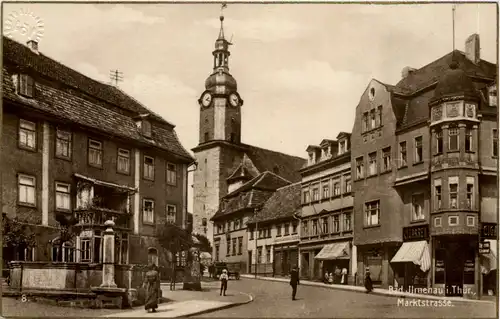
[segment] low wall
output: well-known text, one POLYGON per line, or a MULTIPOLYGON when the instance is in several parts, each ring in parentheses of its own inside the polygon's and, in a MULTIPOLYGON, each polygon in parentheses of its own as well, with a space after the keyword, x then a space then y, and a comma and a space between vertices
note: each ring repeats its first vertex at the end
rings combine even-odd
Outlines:
MULTIPOLYGON (((102 282, 102 264, 75 263, 57 262, 26 262, 16 261, 10 263, 10 288, 21 290, 39 290, 89 292, 91 287, 99 286, 102 282)), ((132 288, 139 289, 144 281, 145 265, 115 265, 115 282, 119 288, 124 288, 128 289, 132 288)))

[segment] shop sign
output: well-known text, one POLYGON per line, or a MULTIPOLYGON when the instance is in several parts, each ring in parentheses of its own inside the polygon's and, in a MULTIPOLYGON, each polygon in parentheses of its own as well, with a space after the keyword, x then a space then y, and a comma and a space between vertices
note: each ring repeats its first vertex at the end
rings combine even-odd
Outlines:
POLYGON ((481 230, 481 237, 485 239, 497 239, 497 224, 495 223, 482 223, 481 230))
POLYGON ((418 225, 420 226, 404 227, 403 230, 403 241, 412 241, 427 240, 429 237, 429 226, 427 225, 418 225))
POLYGON ((474 260, 466 260, 465 264, 464 265, 464 272, 474 272, 475 270, 475 264, 474 260))
POLYGON ((490 252, 490 243, 486 241, 482 242, 479 242, 479 254, 489 254, 490 252))

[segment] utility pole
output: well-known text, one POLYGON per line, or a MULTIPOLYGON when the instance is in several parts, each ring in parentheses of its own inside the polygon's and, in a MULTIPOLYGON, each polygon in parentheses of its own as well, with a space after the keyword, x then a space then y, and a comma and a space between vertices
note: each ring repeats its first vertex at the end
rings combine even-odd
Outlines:
POLYGON ((255 244, 255 271, 254 269, 255 274, 255 278, 257 278, 257 274, 258 258, 258 234, 259 236, 258 227, 257 214, 257 210, 258 209, 254 208, 254 220, 256 221, 256 225, 255 244))
POLYGON ((116 87, 118 87, 118 82, 122 82, 123 80, 123 73, 117 70, 111 70, 110 73, 111 84, 115 86, 116 87))

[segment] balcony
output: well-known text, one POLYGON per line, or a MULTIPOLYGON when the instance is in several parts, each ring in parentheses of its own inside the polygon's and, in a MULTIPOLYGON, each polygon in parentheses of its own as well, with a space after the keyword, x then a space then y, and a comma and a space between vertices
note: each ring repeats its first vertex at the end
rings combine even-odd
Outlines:
POLYGON ((132 215, 126 212, 106 208, 98 207, 89 207, 87 208, 81 208, 75 210, 76 217, 78 221, 77 226, 84 228, 105 228, 104 223, 108 220, 112 220, 115 224, 115 229, 127 230, 131 230, 131 222, 130 222, 132 215))
POLYGON ((104 223, 108 220, 114 221, 116 229, 130 230, 132 217, 131 210, 130 197, 134 194, 136 190, 126 185, 120 185, 108 182, 96 180, 76 173, 75 177, 79 180, 77 184, 77 207, 74 211, 78 222, 77 225, 83 228, 96 228, 94 227, 104 228, 104 223))

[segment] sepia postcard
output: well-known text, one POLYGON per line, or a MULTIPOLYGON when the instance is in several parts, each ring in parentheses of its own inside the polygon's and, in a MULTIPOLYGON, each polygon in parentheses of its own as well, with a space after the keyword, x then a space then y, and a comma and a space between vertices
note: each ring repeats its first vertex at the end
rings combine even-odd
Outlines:
POLYGON ((237 2, 2 2, 2 83, 0 111, 0 202, 2 210, 2 290, 1 313, 2 317, 247 318, 498 318, 498 255, 499 186, 498 61, 499 8, 497 2, 237 2))

